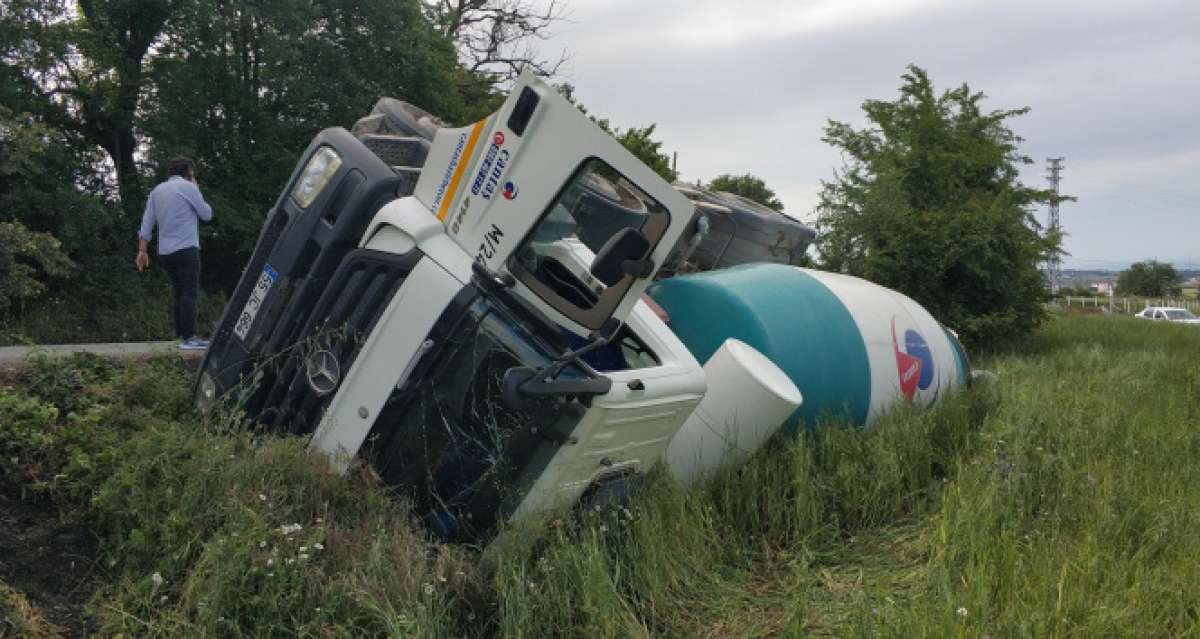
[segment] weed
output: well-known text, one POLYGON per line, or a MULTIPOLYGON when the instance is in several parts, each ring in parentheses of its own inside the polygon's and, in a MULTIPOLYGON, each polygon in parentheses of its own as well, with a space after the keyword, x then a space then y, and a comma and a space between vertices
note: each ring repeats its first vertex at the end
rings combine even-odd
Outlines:
POLYGON ((33 639, 49 639, 63 636, 63 630, 47 621, 39 610, 32 606, 22 593, 0 582, 0 639, 12 638, 33 639))
POLYGON ((347 478, 334 475, 295 438, 268 436, 251 429, 207 429, 189 410, 190 379, 176 358, 111 371, 84 361, 39 373, 36 392, 0 391, 0 463, 7 474, 81 512, 98 536, 107 577, 92 601, 101 633, 141 636, 739 636, 1186 636, 1200 631, 1200 538, 1194 534, 1200 503, 1198 396, 1200 330, 1111 317, 1075 316, 1054 319, 1023 346, 988 352, 976 360, 999 375, 997 382, 949 397, 934 410, 898 409, 865 431, 827 423, 798 438, 779 437, 742 469, 727 468, 693 490, 680 490, 660 468, 624 506, 584 510, 512 528, 488 558, 493 571, 482 574, 477 549, 433 543, 412 521, 406 504, 360 465, 347 478))

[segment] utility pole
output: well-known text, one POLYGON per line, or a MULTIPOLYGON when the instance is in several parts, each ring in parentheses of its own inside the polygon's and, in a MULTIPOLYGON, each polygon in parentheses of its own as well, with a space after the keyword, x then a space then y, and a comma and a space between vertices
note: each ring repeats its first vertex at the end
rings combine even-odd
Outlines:
MULTIPOLYGON (((1065 157, 1047 158, 1049 164, 1047 178, 1053 193, 1049 206, 1048 222, 1047 226, 1049 231, 1057 234, 1061 232, 1061 226, 1059 214, 1059 186, 1061 178, 1062 164, 1065 157)), ((1061 260, 1061 254, 1057 252, 1047 261, 1046 268, 1048 282, 1051 291, 1054 295, 1059 291, 1062 283, 1061 260)))

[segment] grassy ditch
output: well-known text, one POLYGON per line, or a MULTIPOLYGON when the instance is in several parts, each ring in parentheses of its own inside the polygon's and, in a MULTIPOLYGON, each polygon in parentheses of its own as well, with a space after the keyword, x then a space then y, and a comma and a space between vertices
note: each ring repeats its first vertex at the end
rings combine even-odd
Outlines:
MULTIPOLYGON (((402 497, 391 493, 362 468, 347 477, 332 476, 305 454, 299 441, 245 432, 218 432, 196 421, 188 409, 188 376, 178 361, 163 359, 121 370, 94 359, 38 363, 21 386, 0 391, 0 481, 19 488, 26 502, 74 516, 96 535, 95 570, 85 612, 96 632, 132 636, 900 636, 1186 636, 1200 632, 1200 535, 1199 398, 1200 330, 1113 317, 1073 316, 1057 319, 1024 344, 981 358, 1000 378, 993 386, 959 394, 932 411, 898 410, 868 432, 825 425, 795 441, 781 441, 740 471, 726 473, 694 491, 681 491, 662 475, 651 476, 627 508, 566 514, 544 529, 517 531, 486 575, 479 570, 477 549, 432 543, 412 522, 402 497)), ((36 615, 39 592, 10 590, 3 601, 28 601, 36 615)), ((55 619, 39 621, 53 633, 55 619)))

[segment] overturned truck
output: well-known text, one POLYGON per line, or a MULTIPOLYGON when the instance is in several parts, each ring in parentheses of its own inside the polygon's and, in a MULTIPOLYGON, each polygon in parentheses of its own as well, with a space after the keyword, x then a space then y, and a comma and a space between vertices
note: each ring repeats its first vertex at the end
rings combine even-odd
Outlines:
MULTIPOLYGON (((544 83, 524 74, 498 113, 464 128, 450 128, 413 106, 386 98, 352 130, 329 128, 314 138, 267 218, 252 257, 219 325, 197 378, 194 401, 202 411, 227 402, 266 428, 305 436, 342 471, 357 457, 373 465, 383 480, 408 491, 430 531, 448 540, 486 539, 506 520, 533 518, 584 499, 618 493, 657 462, 688 419, 692 433, 672 446, 680 478, 695 478, 722 461, 704 430, 754 423, 750 444, 732 434, 739 446, 757 446, 794 415, 803 398, 791 374, 762 354, 761 329, 704 354, 718 373, 702 368, 693 350, 668 327, 666 311, 643 293, 657 279, 753 260, 790 265, 812 238, 811 231, 724 195, 671 187, 544 83), (721 397, 697 411, 707 395, 721 397), (755 223, 746 210, 770 223, 755 223)), ((686 308, 668 286, 662 290, 674 314, 720 314, 721 308, 686 308)), ((962 378, 945 372, 947 389, 962 378)), ((730 325, 727 337, 739 338, 741 328, 730 325)))

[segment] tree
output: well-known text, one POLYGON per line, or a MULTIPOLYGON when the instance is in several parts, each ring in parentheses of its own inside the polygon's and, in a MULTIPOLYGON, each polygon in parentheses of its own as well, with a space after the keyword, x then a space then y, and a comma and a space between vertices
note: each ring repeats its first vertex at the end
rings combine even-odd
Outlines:
POLYGON ((566 2, 555 0, 540 4, 529 0, 424 0, 432 19, 444 36, 455 42, 464 65, 472 74, 466 77, 481 79, 493 86, 511 81, 524 69, 528 68, 539 75, 548 77, 555 75, 568 57, 564 51, 555 59, 541 58, 531 42, 546 39, 553 24, 564 18, 566 2))
MULTIPOLYGON (((61 248, 60 242, 49 233, 33 231, 14 219, 5 220, 0 217, 0 315, 7 314, 13 306, 36 298, 45 292, 47 279, 66 275, 73 265, 61 248)), ((0 106, 0 207, 5 218, 13 215, 14 210, 22 206, 22 200, 31 195, 25 188, 30 177, 39 174, 41 161, 53 132, 27 116, 18 117, 0 106)))
POLYGON ((253 246, 264 217, 302 153, 317 132, 329 126, 349 126, 368 111, 379 96, 394 96, 411 102, 451 122, 470 116, 455 86, 461 72, 453 44, 428 21, 418 0, 368 0, 351 4, 333 0, 266 0, 260 3, 212 3, 195 0, 177 7, 174 19, 149 65, 154 91, 147 97, 143 126, 149 143, 148 156, 164 178, 161 167, 169 156, 189 155, 197 162, 200 184, 215 209, 214 223, 205 229, 206 278, 232 285, 253 246))
POLYGON ((736 194, 778 211, 782 212, 784 207, 782 202, 777 198, 775 192, 766 186, 763 180, 750 174, 737 176, 729 174, 722 174, 709 182, 707 186, 708 190, 728 192, 736 194))
POLYGON ((148 53, 158 40, 178 3, 155 0, 80 0, 75 8, 62 0, 13 0, 0 16, 0 81, 11 83, 20 107, 40 114, 54 127, 79 134, 90 143, 103 148, 112 164, 126 216, 135 218, 145 196, 135 157, 140 143, 135 130, 140 99, 146 89, 145 64, 148 53))
POLYGON ((1133 295, 1149 297, 1179 296, 1182 291, 1179 275, 1173 265, 1152 260, 1135 263, 1128 269, 1119 274, 1117 284, 1117 292, 1126 295, 1133 295))
POLYGON ((588 117, 600 128, 611 135, 628 150, 648 167, 669 182, 674 182, 679 175, 672 167, 672 158, 661 150, 663 142, 651 139, 657 125, 653 123, 643 127, 633 127, 623 131, 610 123, 609 119, 595 117, 575 96, 575 87, 567 82, 555 85, 556 90, 588 117))
POLYGON ((1009 119, 1027 112, 1027 108, 982 112, 983 93, 972 92, 966 84, 938 95, 924 70, 909 65, 896 101, 867 100, 862 107, 869 125, 861 129, 831 119, 822 139, 842 152, 846 162, 833 181, 824 183, 817 208, 818 247, 824 268, 863 277, 909 295, 970 342, 976 343, 1025 334, 1043 320, 1048 292, 1038 264, 1060 248, 1060 237, 1042 231, 1032 212, 1035 205, 1051 201, 1053 193, 1024 186, 1018 180, 1018 165, 1033 162, 1017 150, 1021 139, 1005 125, 1009 119))
POLYGON ((216 223, 206 229, 207 280, 233 282, 279 189, 313 135, 325 126, 349 125, 367 112, 378 97, 388 95, 407 99, 451 122, 477 117, 497 104, 489 83, 472 82, 458 61, 455 44, 432 23, 422 0, 367 0, 350 4, 335 0, 265 0, 253 3, 201 0, 86 0, 76 4, 58 0, 12 0, 0 6, 0 99, 45 121, 73 142, 81 159, 99 147, 105 160, 92 167, 93 176, 113 177, 125 218, 114 232, 127 241, 142 212, 147 184, 163 176, 162 161, 173 155, 190 155, 197 161, 204 191, 217 208, 216 223))
POLYGON ((670 156, 661 151, 662 142, 653 140, 652 136, 656 128, 656 124, 651 124, 644 127, 633 127, 623 131, 614 127, 610 132, 622 145, 651 169, 669 182, 674 182, 678 174, 672 169, 670 156))

